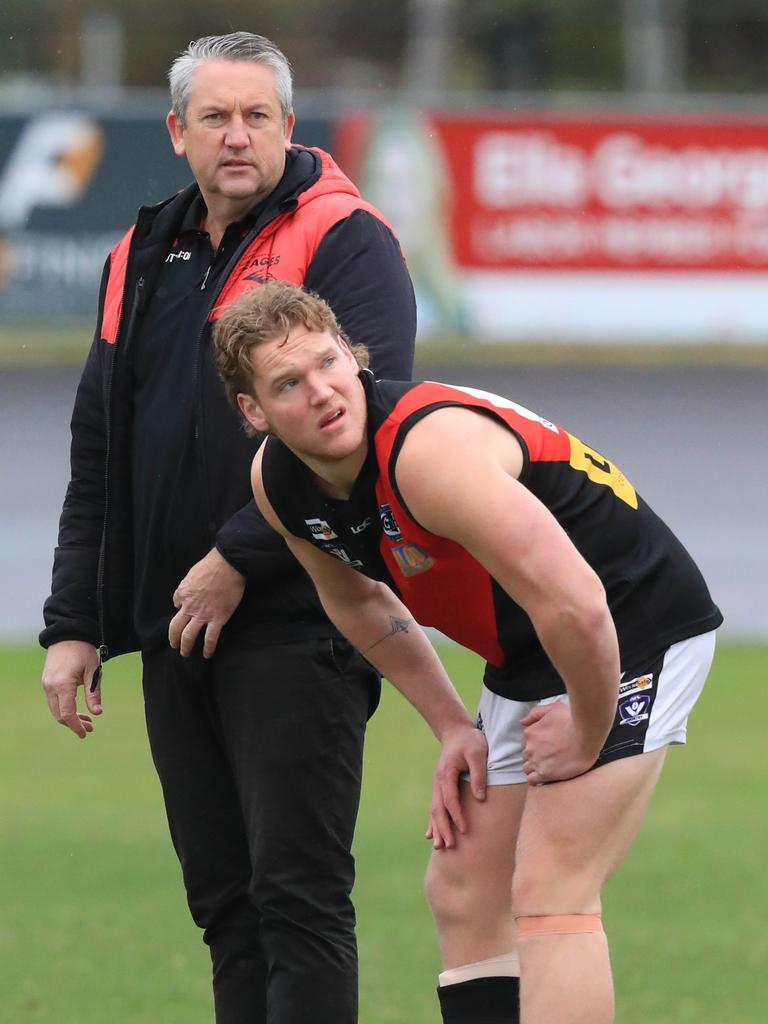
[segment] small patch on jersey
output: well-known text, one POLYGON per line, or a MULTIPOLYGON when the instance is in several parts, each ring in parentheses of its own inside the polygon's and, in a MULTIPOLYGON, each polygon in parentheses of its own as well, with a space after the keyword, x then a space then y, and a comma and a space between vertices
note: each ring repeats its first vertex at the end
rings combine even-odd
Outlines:
POLYGON ((401 572, 408 577, 427 571, 435 565, 435 559, 431 556, 418 545, 411 543, 406 543, 392 548, 392 553, 401 572))
POLYGON ((338 536, 328 522, 322 519, 315 518, 305 519, 305 523, 310 529, 313 539, 321 543, 332 540, 337 539, 338 536))
POLYGON ((646 674, 645 675, 621 682, 619 688, 619 697, 624 697, 630 694, 637 693, 653 687, 653 676, 646 674))
POLYGON ((356 535, 362 532, 368 528, 371 524, 373 522, 373 518, 369 516, 360 523, 361 524, 351 526, 351 532, 356 535))
POLYGON ((379 513, 384 534, 392 539, 397 540, 401 538, 401 533, 399 527, 390 507, 387 503, 379 506, 379 513))
POLYGON ((637 726, 642 722, 648 720, 651 700, 649 695, 638 694, 620 701, 618 707, 621 725, 637 726))

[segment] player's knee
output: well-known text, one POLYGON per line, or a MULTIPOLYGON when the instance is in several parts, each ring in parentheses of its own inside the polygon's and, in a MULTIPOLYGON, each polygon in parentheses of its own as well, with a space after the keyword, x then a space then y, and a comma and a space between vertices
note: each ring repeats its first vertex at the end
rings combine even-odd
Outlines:
POLYGON ((519 863, 513 877, 512 900, 516 916, 533 914, 556 913, 589 914, 599 912, 600 902, 600 883, 588 866, 542 861, 531 861, 519 863))
POLYGON ((428 866, 425 878, 425 891, 430 908, 438 926, 443 927, 462 919, 465 915, 469 897, 467 881, 450 870, 450 866, 445 863, 449 858, 442 856, 433 856, 428 866))
POLYGON ((490 924, 491 919, 499 915, 511 915, 511 895, 506 896, 494 885, 487 884, 482 874, 453 870, 449 856, 438 856, 432 858, 425 877, 425 889, 429 905, 439 930, 472 926, 480 918, 490 924))

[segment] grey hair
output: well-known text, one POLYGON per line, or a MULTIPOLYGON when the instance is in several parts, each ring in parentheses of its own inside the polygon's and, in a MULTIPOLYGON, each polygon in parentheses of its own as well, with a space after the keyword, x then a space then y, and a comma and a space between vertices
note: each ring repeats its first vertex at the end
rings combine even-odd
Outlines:
POLYGON ((241 31, 222 35, 207 36, 190 42, 189 46, 172 63, 168 73, 172 108, 182 126, 184 126, 193 74, 200 65, 210 60, 249 61, 270 68, 274 75, 284 125, 292 110, 292 69, 287 59, 280 49, 267 38, 256 34, 241 31))

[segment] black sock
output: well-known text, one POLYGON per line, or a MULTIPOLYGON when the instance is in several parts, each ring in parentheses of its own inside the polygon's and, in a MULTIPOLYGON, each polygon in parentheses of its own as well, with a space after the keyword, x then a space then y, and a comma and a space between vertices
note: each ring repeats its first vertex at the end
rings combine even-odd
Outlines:
POLYGON ((474 979, 449 986, 442 986, 437 989, 444 1024, 519 1024, 519 977, 489 977, 474 979))

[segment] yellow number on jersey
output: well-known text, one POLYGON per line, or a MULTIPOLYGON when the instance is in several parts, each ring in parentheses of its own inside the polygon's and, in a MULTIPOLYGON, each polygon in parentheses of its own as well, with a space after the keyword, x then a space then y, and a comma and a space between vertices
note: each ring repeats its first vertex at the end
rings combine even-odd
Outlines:
POLYGON ((570 464, 574 469, 585 472, 589 479, 596 483, 608 486, 617 497, 635 509, 638 508, 637 494, 634 488, 616 466, 595 450, 590 448, 573 435, 568 434, 570 445, 570 464))

